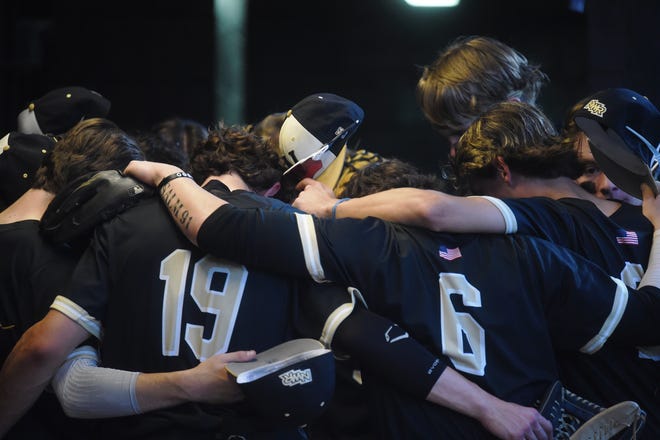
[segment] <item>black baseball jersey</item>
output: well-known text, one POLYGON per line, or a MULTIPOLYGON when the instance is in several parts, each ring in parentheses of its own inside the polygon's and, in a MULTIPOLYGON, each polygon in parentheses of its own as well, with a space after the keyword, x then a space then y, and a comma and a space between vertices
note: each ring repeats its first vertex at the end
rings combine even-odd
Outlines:
MULTIPOLYGON (((56 249, 44 241, 39 234, 39 223, 35 220, 26 220, 0 225, 0 315, 0 364, 3 362, 22 334, 33 324, 43 318, 56 295, 62 292, 75 266, 79 255, 67 249, 56 249)), ((58 438, 61 434, 67 438, 75 438, 79 435, 86 436, 86 423, 66 418, 54 394, 46 390, 36 403, 6 436, 7 440, 22 438, 58 438)))
MULTIPOLYGON (((511 215, 515 218, 518 232, 538 236, 568 247, 597 264, 612 276, 618 277, 631 287, 636 288, 646 269, 653 238, 653 226, 643 215, 641 207, 622 203, 620 208, 609 217, 604 214, 591 202, 574 198, 564 198, 557 201, 541 197, 525 199, 506 199, 504 209, 495 201, 507 219, 511 215)), ((604 406, 609 406, 624 400, 635 400, 648 414, 644 435, 648 438, 660 438, 660 362, 632 347, 610 346, 592 355, 587 355, 571 351, 558 353, 562 380, 568 388, 585 397, 604 406)))
MULTIPOLYGON (((196 248, 181 234, 157 196, 146 200, 96 228, 91 245, 81 259, 66 294, 57 298, 52 306, 80 323, 101 341, 101 360, 106 367, 145 372, 174 371, 192 367, 213 354, 244 349, 264 350, 294 337, 292 315, 299 283, 292 279, 272 275, 205 254, 196 248)), ((173 408, 125 418, 104 420, 102 434, 108 438, 215 438, 216 434, 244 434, 248 429, 271 431, 272 427, 252 417, 246 405, 200 405, 191 403, 173 408)), ((247 192, 223 194, 246 206, 256 206, 247 192)), ((300 435, 296 429, 276 434, 288 439, 300 435)), ((227 187, 214 182, 211 187, 219 191, 227 187)), ((346 288, 341 288, 341 296, 346 297, 346 288)), ((256 199, 262 207, 265 200, 256 199)))
MULTIPOLYGON (((346 283, 359 288, 371 309, 401 324, 416 338, 449 358, 453 367, 497 397, 529 406, 542 396, 549 382, 557 378, 553 348, 595 352, 610 338, 648 343, 660 337, 653 329, 659 312, 658 289, 651 287, 633 293, 619 280, 610 277, 592 263, 573 253, 543 240, 524 236, 442 234, 388 223, 377 219, 328 221, 303 214, 276 213, 247 211, 225 205, 212 214, 202 226, 197 236, 199 246, 210 253, 296 276, 310 276, 318 281, 329 280, 346 283), (286 251, 286 260, 279 256, 286 251)), ((378 422, 384 436, 413 438, 408 433, 415 432, 426 438, 434 435, 444 438, 483 438, 484 433, 475 422, 421 402, 382 398, 382 404, 394 409, 378 422)))

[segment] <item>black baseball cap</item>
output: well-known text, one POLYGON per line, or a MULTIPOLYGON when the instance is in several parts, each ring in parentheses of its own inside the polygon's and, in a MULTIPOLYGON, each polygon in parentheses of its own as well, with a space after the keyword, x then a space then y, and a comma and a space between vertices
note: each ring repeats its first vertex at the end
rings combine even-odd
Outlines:
POLYGON ((657 193, 655 181, 660 170, 658 166, 660 139, 660 112, 647 98, 632 90, 621 88, 613 88, 600 91, 588 98, 586 104, 574 114, 575 124, 588 136, 593 156, 598 165, 612 182, 622 190, 638 198, 642 198, 640 184, 646 183, 657 193))
POLYGON ((297 181, 305 177, 318 180, 332 187, 339 178, 345 157, 347 141, 356 131, 364 119, 364 110, 351 100, 332 93, 317 93, 304 98, 292 107, 282 125, 279 136, 280 153, 290 166, 283 174, 294 176, 297 181))
POLYGON ((17 132, 10 132, 0 140, 0 206, 5 207, 13 203, 33 185, 36 172, 41 165, 44 157, 52 151, 56 140, 52 137, 35 134, 25 134, 17 132))
POLYGON ((256 359, 248 362, 233 362, 226 365, 227 371, 234 376, 249 402, 262 417, 279 427, 297 427, 309 424, 321 415, 327 408, 334 393, 335 385, 335 367, 333 354, 317 340, 308 338, 301 338, 288 341, 257 354, 256 359))
POLYGON ((19 114, 19 131, 30 133, 60 135, 66 132, 82 120, 97 117, 105 118, 109 113, 111 102, 96 91, 77 86, 71 86, 52 90, 40 97, 29 102, 26 109, 19 114))

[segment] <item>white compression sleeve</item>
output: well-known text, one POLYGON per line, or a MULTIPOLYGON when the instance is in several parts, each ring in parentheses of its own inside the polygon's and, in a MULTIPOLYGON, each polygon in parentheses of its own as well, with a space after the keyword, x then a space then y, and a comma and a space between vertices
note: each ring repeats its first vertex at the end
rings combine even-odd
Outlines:
POLYGON ((115 417, 139 414, 140 410, 135 393, 136 382, 139 373, 98 367, 98 356, 96 350, 88 345, 75 350, 58 370, 51 383, 64 411, 68 416, 76 418, 100 418, 115 417))
MULTIPOLYGON (((657 266, 655 267, 660 267, 660 230, 656 230, 653 235, 653 242, 649 257, 648 267, 657 266)), ((641 287, 648 285, 652 285, 660 288, 660 270, 653 271, 647 269, 638 286, 641 287)))

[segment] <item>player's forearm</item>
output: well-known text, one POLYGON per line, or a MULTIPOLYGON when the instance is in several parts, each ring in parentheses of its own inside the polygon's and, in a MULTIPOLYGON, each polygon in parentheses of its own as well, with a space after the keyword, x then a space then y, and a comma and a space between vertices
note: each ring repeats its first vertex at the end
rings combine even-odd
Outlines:
POLYGON ((371 216, 398 223, 425 228, 436 231, 455 232, 466 232, 501 233, 506 231, 506 225, 503 215, 495 205, 486 199, 478 197, 470 198, 454 196, 437 191, 411 188, 398 188, 363 197, 349 200, 336 206, 335 211, 337 218, 345 217, 360 218, 371 216))
POLYGON ((189 178, 182 177, 169 180, 161 187, 162 180, 177 173, 182 173, 181 169, 175 166, 162 163, 143 161, 132 161, 123 172, 149 185, 159 188, 160 195, 179 228, 193 243, 197 244, 197 235, 199 228, 206 218, 220 206, 227 203, 206 191, 189 178))
MULTIPOLYGON (((351 199, 336 206, 335 211, 336 218, 365 218, 370 216, 393 222, 426 228, 435 229, 437 220, 434 216, 435 212, 429 208, 433 206, 431 200, 437 200, 433 192, 412 188, 397 188, 361 197, 351 199)), ((326 217, 331 216, 329 211, 326 217)))
MULTIPOLYGON (((39 332, 33 327, 26 332, 16 345, 6 360, 0 372, 0 439, 36 401, 49 382, 54 372, 66 354, 65 352, 61 358, 46 350, 43 346, 35 345, 32 336, 39 332)), ((39 340, 39 335, 35 337, 39 340)))
POLYGON ((427 397, 429 401, 449 408, 453 410, 477 419, 483 416, 486 411, 488 403, 491 400, 492 396, 484 391, 478 386, 465 378, 450 367, 446 367, 440 376, 427 397))
POLYGON ((192 179, 182 178, 173 180, 164 185, 160 190, 160 195, 168 210, 179 228, 192 243, 197 244, 197 237, 200 227, 209 216, 219 207, 228 203, 200 187, 192 179))
POLYGON ((445 406, 455 411, 478 420, 489 432, 499 438, 506 439, 526 439, 532 431, 538 439, 552 439, 552 426, 549 421, 543 418, 536 409, 504 401, 490 394, 448 366, 443 372, 427 397, 428 401, 445 406))

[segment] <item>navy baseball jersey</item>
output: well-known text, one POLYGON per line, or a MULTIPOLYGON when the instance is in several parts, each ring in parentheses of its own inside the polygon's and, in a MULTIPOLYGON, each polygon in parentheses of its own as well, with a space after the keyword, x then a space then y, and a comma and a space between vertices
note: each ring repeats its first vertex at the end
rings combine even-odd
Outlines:
MULTIPOLYGON (((505 218, 516 221, 517 232, 537 236, 567 247, 596 263, 610 275, 622 279, 627 286, 635 288, 646 270, 653 238, 653 226, 643 215, 641 207, 622 203, 620 208, 608 217, 589 201, 573 198, 555 200, 539 197, 524 199, 504 199, 505 206, 490 198, 502 211, 505 218)), ((647 412, 647 423, 643 434, 648 438, 660 438, 660 359, 651 357, 645 349, 641 351, 633 347, 613 347, 607 347, 591 356, 571 351, 558 353, 562 382, 573 391, 606 407, 624 400, 635 400, 647 412)))
MULTIPOLYGON (((64 296, 58 296, 52 306, 80 323, 101 341, 101 360, 106 367, 145 372, 173 371, 192 367, 213 354, 244 349, 264 350, 293 337, 293 309, 300 284, 290 278, 278 277, 203 253, 181 235, 158 197, 145 200, 96 228, 92 242, 76 268, 71 283, 64 296)), ((243 434, 246 429, 270 431, 271 427, 253 418, 245 404, 217 406, 190 403, 173 408, 135 416, 103 421, 103 436, 111 438, 215 438, 216 433, 243 434)), ((243 191, 225 195, 247 206, 256 206, 243 191)), ((209 186, 219 191, 227 188, 217 182, 209 186)), ((283 436, 297 436, 297 429, 283 436)), ((340 288, 341 296, 346 297, 346 288, 340 288)), ((256 199, 262 207, 264 200, 256 199)))
MULTIPOLYGON (((501 398, 525 405, 532 405, 542 396, 550 381, 558 377, 552 348, 596 352, 609 340, 648 343, 660 338, 653 330, 659 312, 658 289, 650 286, 632 294, 622 282, 609 276, 592 263, 569 251, 542 240, 525 236, 449 235, 391 224, 377 219, 327 221, 309 215, 242 210, 225 204, 212 214, 201 227, 197 237, 199 246, 210 253, 296 276, 309 276, 318 281, 332 280, 359 287, 371 309, 401 324, 416 338, 449 358, 451 365, 488 391, 501 398), (286 259, 276 257, 281 252, 286 252, 286 259)), ((414 416, 417 432, 449 438, 468 438, 474 423, 450 412, 434 408, 420 402, 414 408, 425 415, 414 416)), ((402 405, 378 423, 383 430, 380 434, 394 437, 409 430, 407 404, 402 405)), ((383 404, 398 405, 396 401, 381 397, 383 404)), ((482 438, 479 432, 471 438, 482 438)))

